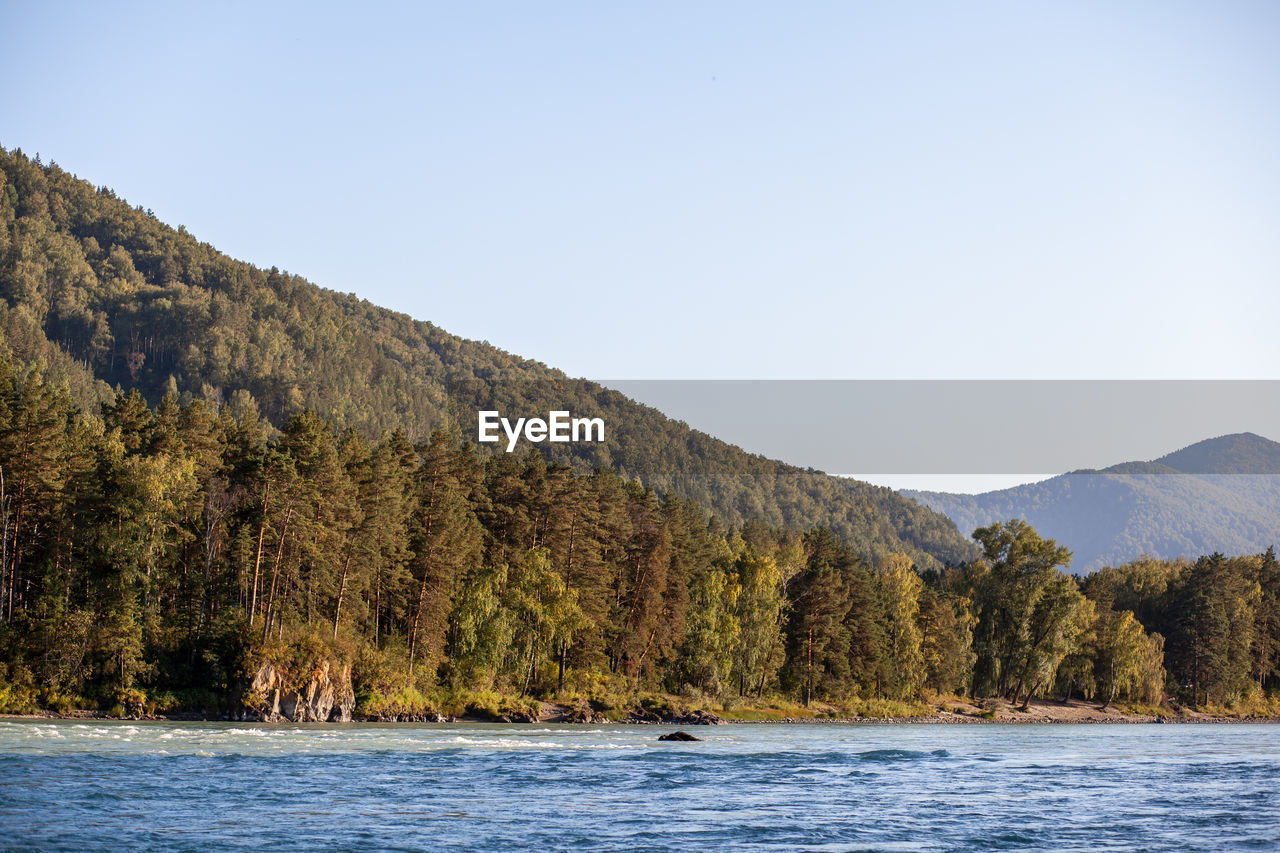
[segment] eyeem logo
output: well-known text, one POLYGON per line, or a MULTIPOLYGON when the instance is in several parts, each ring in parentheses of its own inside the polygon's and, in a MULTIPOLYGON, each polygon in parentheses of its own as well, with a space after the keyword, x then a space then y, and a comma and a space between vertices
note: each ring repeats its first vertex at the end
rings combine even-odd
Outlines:
POLYGON ((547 421, 541 418, 518 418, 513 425, 507 418, 501 417, 499 411, 479 411, 478 441, 482 443, 496 443, 500 441, 499 428, 507 437, 506 452, 512 452, 521 435, 533 444, 547 441, 559 443, 578 442, 604 442, 605 426, 602 418, 572 418, 569 411, 550 411, 547 421))

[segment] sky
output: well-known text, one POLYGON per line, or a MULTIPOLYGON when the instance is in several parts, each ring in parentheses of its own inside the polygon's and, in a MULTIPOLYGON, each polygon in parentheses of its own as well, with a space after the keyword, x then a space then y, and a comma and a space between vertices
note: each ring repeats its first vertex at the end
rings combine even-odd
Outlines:
POLYGON ((1268 2, 1078 2, 1054 3, 584 3, 238 4, 24 3, 6 10, 0 43, 8 80, 0 90, 0 144, 54 161, 239 259, 280 268, 583 377, 604 379, 1280 379, 1280 4, 1268 2))

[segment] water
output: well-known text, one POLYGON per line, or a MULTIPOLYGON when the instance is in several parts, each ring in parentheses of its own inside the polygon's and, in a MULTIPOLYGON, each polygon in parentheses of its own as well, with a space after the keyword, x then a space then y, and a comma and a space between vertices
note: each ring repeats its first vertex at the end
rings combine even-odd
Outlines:
POLYGON ((534 725, 408 725, 296 726, 0 720, 0 847, 22 849, 292 849, 756 851, 969 850, 1280 850, 1280 728, 1264 725, 1066 726, 934 725, 733 725, 697 729, 700 743, 659 743, 655 738, 670 727, 534 725))

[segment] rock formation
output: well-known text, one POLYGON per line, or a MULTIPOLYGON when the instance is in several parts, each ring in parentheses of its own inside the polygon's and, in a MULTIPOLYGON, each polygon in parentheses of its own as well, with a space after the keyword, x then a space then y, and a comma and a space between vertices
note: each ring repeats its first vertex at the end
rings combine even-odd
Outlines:
POLYGON ((326 660, 314 663, 302 672, 291 671, 271 662, 263 663, 252 679, 246 700, 248 715, 265 722, 349 722, 355 702, 350 665, 336 665, 326 660))

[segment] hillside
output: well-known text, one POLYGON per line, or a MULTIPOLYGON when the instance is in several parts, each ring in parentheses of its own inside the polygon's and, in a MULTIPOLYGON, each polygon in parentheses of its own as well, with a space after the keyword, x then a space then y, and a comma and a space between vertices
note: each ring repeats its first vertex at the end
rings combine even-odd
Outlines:
POLYGON ((977 552, 949 520, 887 489, 799 468, 744 452, 607 389, 491 346, 453 336, 434 325, 328 290, 276 269, 263 270, 220 254, 213 247, 57 167, 0 148, 0 333, 16 360, 37 364, 90 412, 114 396, 114 388, 137 388, 153 406, 170 392, 181 401, 203 398, 242 410, 253 405, 275 426, 304 408, 372 437, 399 428, 418 441, 442 426, 469 438, 477 407, 532 414, 560 407, 585 416, 602 416, 610 426, 605 444, 541 445, 547 457, 584 473, 605 466, 665 493, 697 501, 732 526, 753 519, 796 530, 824 524, 870 558, 902 550, 922 565, 962 561, 977 552))
POLYGON ((1280 540, 1280 461, 1280 444, 1249 432, 1206 440, 1152 461, 1123 463, 1100 470, 1075 471, 1037 483, 976 495, 907 491, 903 493, 951 517, 963 532, 1014 517, 1024 519, 1044 535, 1069 544, 1075 552, 1071 570, 1080 574, 1108 565, 1116 565, 1145 554, 1173 559, 1218 551, 1229 554, 1259 552, 1280 540))

